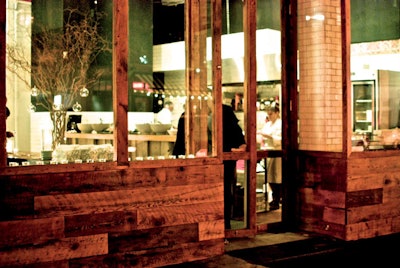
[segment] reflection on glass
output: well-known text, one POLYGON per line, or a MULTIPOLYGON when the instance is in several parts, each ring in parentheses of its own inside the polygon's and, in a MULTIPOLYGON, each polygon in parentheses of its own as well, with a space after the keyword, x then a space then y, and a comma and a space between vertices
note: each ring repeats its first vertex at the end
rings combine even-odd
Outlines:
POLYGON ((387 1, 388 8, 381 8, 382 3, 374 0, 365 6, 365 1, 357 0, 351 0, 351 32, 352 38, 350 61, 351 70, 352 100, 348 103, 352 103, 352 117, 353 131, 351 140, 353 152, 371 150, 400 150, 400 54, 399 47, 400 41, 399 30, 400 16, 391 14, 400 14, 400 8, 399 1, 387 1), (392 18, 382 20, 376 18, 392 18), (373 12, 374 16, 368 16, 373 12))
POLYGON ((224 167, 226 178, 224 178, 225 190, 225 198, 224 196, 225 204, 225 214, 231 215, 225 218, 225 221, 228 219, 231 221, 229 223, 225 222, 225 226, 226 229, 242 229, 246 227, 246 221, 245 221, 247 213, 246 202, 246 193, 247 185, 245 165, 245 160, 238 160, 236 161, 225 161, 224 167), (233 173, 228 172, 233 167, 233 173), (228 179, 231 178, 231 181, 228 179))
MULTIPOLYGON (((6 10, 7 27, 6 46, 8 59, 7 64, 7 86, 6 90, 8 106, 12 109, 14 118, 9 121, 8 128, 13 129, 19 128, 15 141, 20 153, 30 156, 40 154, 41 151, 51 151, 47 148, 42 148, 41 144, 34 141, 41 140, 41 128, 53 128, 52 151, 57 144, 71 143, 73 142, 64 136, 67 113, 76 113, 112 111, 111 62, 111 36, 109 31, 112 27, 112 2, 100 1, 92 5, 89 0, 75 1, 68 10, 63 10, 64 1, 25 1, 9 0, 7 4, 16 8, 6 10), (16 118, 22 118, 25 123, 17 122, 16 118), (91 10, 86 9, 91 6, 91 10)), ((77 144, 86 141, 74 140, 77 144)), ((48 160, 43 164, 50 164, 48 160)))

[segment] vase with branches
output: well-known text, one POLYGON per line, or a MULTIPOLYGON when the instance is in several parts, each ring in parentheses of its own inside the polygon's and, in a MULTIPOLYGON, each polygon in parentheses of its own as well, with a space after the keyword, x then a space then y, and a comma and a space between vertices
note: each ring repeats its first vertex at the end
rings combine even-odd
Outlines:
POLYGON ((59 144, 63 143, 66 124, 66 111, 73 106, 79 96, 87 95, 91 86, 101 77, 103 71, 94 64, 100 54, 111 53, 111 43, 108 38, 101 34, 101 18, 106 14, 99 12, 83 12, 77 9, 66 9, 64 13, 64 21, 62 29, 50 29, 43 25, 35 27, 40 30, 32 35, 31 46, 31 55, 26 55, 26 48, 10 45, 6 49, 9 62, 7 68, 32 90, 32 94, 36 99, 35 104, 49 111, 53 125, 53 150, 59 144))

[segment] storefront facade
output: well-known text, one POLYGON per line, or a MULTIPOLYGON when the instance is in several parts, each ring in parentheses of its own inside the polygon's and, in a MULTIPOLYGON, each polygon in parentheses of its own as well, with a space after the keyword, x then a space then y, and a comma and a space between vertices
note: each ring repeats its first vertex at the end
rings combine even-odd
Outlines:
MULTIPOLYGON (((185 16, 185 85, 187 124, 191 139, 186 140, 187 156, 175 159, 131 159, 129 149, 128 89, 129 73, 129 10, 134 9, 130 1, 114 1, 112 8, 113 22, 112 84, 113 89, 114 161, 99 162, 17 166, 7 166, 4 156, 0 168, 1 230, 0 265, 74 265, 79 266, 105 264, 111 266, 144 267, 161 266, 207 258, 224 253, 224 238, 254 236, 260 229, 256 222, 257 162, 268 157, 282 157, 283 192, 282 227, 286 230, 309 231, 346 240, 355 240, 400 232, 399 188, 400 150, 363 150, 358 153, 352 145, 353 128, 352 105, 350 14, 350 1, 281 1, 281 94, 279 100, 283 125, 281 150, 260 150, 257 141, 257 34, 257 1, 243 1, 243 129, 246 134, 246 152, 223 152, 222 127, 223 80, 221 38, 223 30, 221 18, 222 1, 186 1, 184 6, 185 16), (224 229, 224 201, 223 196, 224 160, 244 160, 245 194, 243 228, 228 230, 224 229), (212 146, 206 157, 197 157, 196 153, 208 145, 206 130, 208 109, 196 109, 208 102, 209 96, 212 100, 213 124, 212 146), (211 64, 207 65, 207 36, 211 36, 211 64), (320 12, 325 15, 323 21, 312 18, 320 12)), ((0 107, 8 106, 5 71, 0 74, 0 107)), ((6 70, 6 29, 2 27, 0 35, 2 46, 0 63, 6 70)), ((6 141, 6 115, 0 112, 0 141, 6 141)), ((0 6, 0 21, 3 26, 6 21, 6 3, 0 6)), ((399 39, 383 43, 393 45, 392 51, 398 54, 399 39)), ((8 155, 2 148, 2 156, 8 155)))

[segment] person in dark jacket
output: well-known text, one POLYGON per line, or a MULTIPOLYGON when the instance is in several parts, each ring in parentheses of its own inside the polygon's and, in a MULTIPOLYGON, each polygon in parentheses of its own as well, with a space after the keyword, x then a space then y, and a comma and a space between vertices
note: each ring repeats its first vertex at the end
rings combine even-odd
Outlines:
MULTIPOLYGON (((6 136, 7 138, 11 138, 15 136, 14 135, 12 132, 6 131, 6 136)), ((6 120, 11 114, 11 113, 8 107, 6 107, 6 120)))
POLYGON ((181 155, 185 155, 185 132, 184 134, 185 129, 184 125, 185 117, 185 112, 183 112, 180 117, 178 121, 177 130, 176 139, 173 150, 172 155, 177 156, 181 155))
MULTIPOLYGON (((245 138, 242 130, 238 123, 239 121, 233 111, 232 107, 223 104, 223 152, 240 151, 245 151, 246 147, 245 138)), ((224 164, 224 210, 225 228, 230 230, 230 221, 233 211, 234 193, 237 179, 236 174, 236 160, 228 160, 223 162, 224 164)), ((183 113, 178 122, 177 136, 173 151, 173 155, 185 155, 185 129, 184 122, 185 113, 183 113)), ((208 132, 211 133, 211 128, 209 125, 208 132)))

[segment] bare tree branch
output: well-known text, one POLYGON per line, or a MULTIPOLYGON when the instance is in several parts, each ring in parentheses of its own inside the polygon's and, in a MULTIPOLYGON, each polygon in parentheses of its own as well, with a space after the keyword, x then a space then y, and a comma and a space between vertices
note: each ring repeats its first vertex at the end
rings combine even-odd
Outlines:
POLYGON ((7 65, 8 70, 14 74, 28 86, 35 86, 39 95, 42 97, 37 100, 42 102, 36 104, 42 106, 49 111, 53 111, 54 100, 54 96, 58 95, 62 95, 62 109, 67 109, 73 105, 82 88, 90 88, 98 79, 102 75, 101 68, 96 69, 92 65, 101 53, 111 53, 110 41, 100 35, 100 19, 106 15, 99 12, 95 14, 84 13, 76 9, 69 9, 64 12, 67 14, 63 29, 54 30, 44 26, 39 26, 40 32, 35 34, 32 38, 32 54, 31 61, 29 55, 24 54, 24 48, 20 48, 16 46, 7 46, 7 54, 9 61, 7 65))

